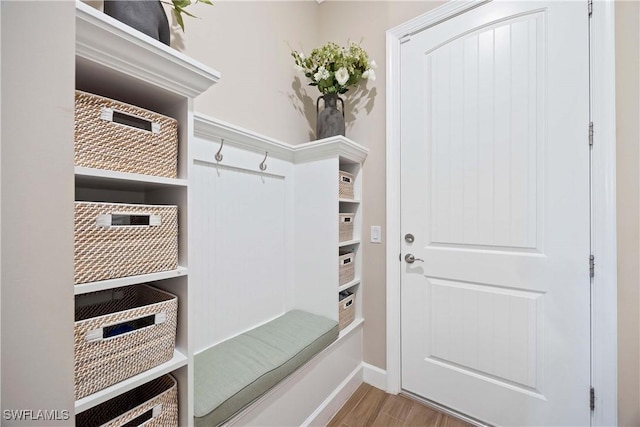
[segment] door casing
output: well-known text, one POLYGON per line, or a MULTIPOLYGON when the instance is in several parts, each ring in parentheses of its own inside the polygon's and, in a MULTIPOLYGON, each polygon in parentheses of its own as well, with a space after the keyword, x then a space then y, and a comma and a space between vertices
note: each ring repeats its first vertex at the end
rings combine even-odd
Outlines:
MULTIPOLYGON (((594 143, 592 151, 592 251, 595 258, 595 274, 592 284, 592 373, 592 386, 595 390, 596 402, 592 417, 592 426, 617 425, 617 288, 616 223, 616 191, 615 88, 615 3, 596 0, 593 4, 590 25, 590 58, 592 120, 594 124, 594 143)), ((387 348, 386 391, 395 395, 401 391, 400 290, 401 264, 398 257, 401 251, 400 206, 400 44, 409 36, 492 0, 454 0, 387 31, 386 74, 387 113, 386 186, 386 232, 388 237, 386 254, 387 348)), ((585 404, 588 404, 588 390, 585 390, 585 404)), ((588 13, 588 4, 585 0, 585 13, 588 13)), ((585 260, 585 268, 589 268, 588 260, 585 260)))

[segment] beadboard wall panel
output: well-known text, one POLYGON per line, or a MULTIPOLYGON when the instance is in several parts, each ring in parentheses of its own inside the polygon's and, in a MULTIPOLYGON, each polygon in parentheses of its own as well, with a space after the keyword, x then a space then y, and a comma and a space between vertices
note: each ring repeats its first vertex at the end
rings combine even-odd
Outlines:
MULTIPOLYGON (((196 326, 193 330, 195 353, 265 322, 282 314, 291 307, 287 264, 293 255, 288 246, 289 212, 288 208, 288 181, 286 164, 276 159, 267 159, 268 170, 263 172, 259 170, 260 155, 231 147, 224 147, 224 161, 218 162, 211 156, 195 156, 190 175, 192 191, 189 204, 191 225, 196 231, 190 243, 190 278, 195 284, 190 292, 196 292, 192 314, 196 326), (284 168, 277 169, 278 163, 283 163, 284 168)), ((214 144, 208 143, 205 149, 215 154, 214 144)))

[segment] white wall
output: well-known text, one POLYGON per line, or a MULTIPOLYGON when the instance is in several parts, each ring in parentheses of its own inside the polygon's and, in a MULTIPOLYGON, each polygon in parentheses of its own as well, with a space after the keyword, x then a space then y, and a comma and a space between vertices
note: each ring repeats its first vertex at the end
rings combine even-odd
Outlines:
POLYGON ((297 49, 301 45, 307 48, 314 47, 317 37, 317 15, 318 4, 313 0, 300 1, 215 1, 215 6, 196 5, 191 11, 201 19, 186 18, 186 32, 183 38, 180 31, 174 31, 173 43, 183 47, 186 54, 220 71, 222 75, 221 82, 195 100, 195 111, 217 118, 288 143, 295 144, 311 140, 312 127, 308 124, 305 115, 312 109, 315 117, 315 100, 307 96, 306 83, 297 81, 288 44, 297 49))
MULTIPOLYGON (((1 389, 3 410, 68 410, 73 417, 73 304, 73 208, 74 186, 73 163, 73 136, 75 37, 75 6, 73 2, 33 2, 1 1, 2 96, 1 161, 2 226, 1 231, 1 293, 2 380, 1 389)), ((12 421, 3 419, 2 425, 69 425, 69 420, 12 421)))
POLYGON ((619 426, 640 426, 640 214, 640 110, 639 106, 640 90, 639 80, 640 72, 639 60, 640 44, 640 4, 636 1, 617 1, 616 6, 616 102, 617 124, 617 164, 618 290, 618 372, 619 426))

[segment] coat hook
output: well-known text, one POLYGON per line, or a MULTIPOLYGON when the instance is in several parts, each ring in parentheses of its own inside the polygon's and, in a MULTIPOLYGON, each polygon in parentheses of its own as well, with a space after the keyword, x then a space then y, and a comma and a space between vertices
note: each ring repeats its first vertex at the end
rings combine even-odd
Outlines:
POLYGON ((224 145, 224 139, 221 139, 221 143, 220 147, 218 151, 215 155, 215 160, 219 162, 222 161, 223 157, 222 153, 221 152, 224 145))
POLYGON ((261 171, 265 171, 267 168, 266 162, 268 154, 268 152, 265 152, 265 156, 263 160, 260 164, 259 167, 261 171))

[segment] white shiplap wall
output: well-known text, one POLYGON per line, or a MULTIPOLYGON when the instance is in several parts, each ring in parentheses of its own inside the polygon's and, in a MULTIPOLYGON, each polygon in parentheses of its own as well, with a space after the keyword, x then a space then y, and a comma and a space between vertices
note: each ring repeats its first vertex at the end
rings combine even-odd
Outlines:
POLYGON ((288 225, 291 221, 288 205, 291 165, 277 159, 267 159, 268 171, 261 172, 258 165, 264 156, 228 145, 223 148, 224 159, 218 163, 213 156, 219 147, 219 143, 196 139, 194 159, 191 164, 189 214, 193 232, 190 238, 190 278, 195 285, 189 289, 195 294, 189 299, 196 304, 191 308, 194 324, 193 332, 194 342, 193 351, 197 352, 282 314, 289 308, 287 302, 291 282, 287 276, 286 267, 288 252, 288 225))

